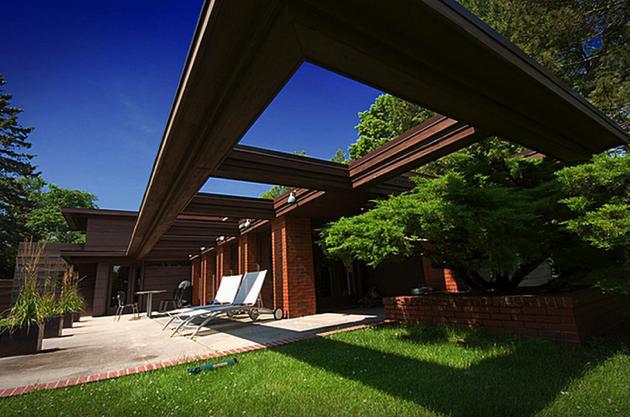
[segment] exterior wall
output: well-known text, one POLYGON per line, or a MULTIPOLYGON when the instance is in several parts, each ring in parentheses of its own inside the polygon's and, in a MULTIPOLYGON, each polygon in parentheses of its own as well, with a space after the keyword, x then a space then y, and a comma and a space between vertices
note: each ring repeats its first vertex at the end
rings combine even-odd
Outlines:
MULTIPOLYGON (((80 245, 61 243, 47 243, 41 256, 38 263, 38 285, 42 286, 45 279, 51 276, 61 278, 64 271, 68 268, 68 264, 61 256, 61 250, 75 250, 82 247, 80 245)), ((24 279, 23 272, 23 266, 29 260, 25 253, 25 242, 21 242, 19 246, 16 261, 16 266, 13 281, 13 288, 11 298, 14 303, 21 288, 24 279)))
POLYGON ((4 317, 12 305, 12 301, 13 281, 12 279, 0 279, 0 317, 4 317))
POLYGON ((626 300, 608 295, 596 290, 581 290, 551 295, 512 295, 508 296, 492 295, 437 294, 394 297, 384 299, 386 314, 388 319, 403 323, 445 324, 483 327, 492 330, 506 332, 521 336, 533 336, 574 343, 582 342, 589 336, 603 333, 627 319, 628 304, 626 300))
POLYGON ((122 251, 126 250, 130 240, 135 222, 135 217, 124 217, 92 216, 88 218, 85 248, 86 251, 122 251))
MULTIPOLYGON (((182 280, 190 280, 191 272, 191 266, 187 263, 150 263, 146 262, 144 266, 144 273, 142 285, 142 290, 166 290, 166 293, 158 294, 153 294, 153 309, 157 309, 161 300, 172 299, 175 290, 182 280)), ((141 309, 145 309, 147 300, 143 299, 139 301, 141 309)), ((189 299, 185 301, 192 302, 189 299)))
POLYGON ((375 269, 365 266, 366 274, 368 278, 366 291, 372 287, 376 287, 380 294, 385 297, 389 296, 406 295, 411 294, 411 289, 426 285, 426 278, 423 266, 422 258, 418 256, 413 256, 406 258, 381 264, 375 269))
POLYGON ((109 299, 110 281, 110 264, 106 262, 101 262, 97 264, 94 291, 92 313, 95 316, 99 316, 106 315, 108 312, 109 299))
POLYGON ((97 265, 93 262, 88 264, 80 264, 75 266, 80 278, 79 287, 79 291, 85 301, 85 305, 84 312, 88 315, 93 315, 94 291, 95 286, 97 265))
POLYGON ((272 220, 272 241, 274 288, 274 305, 283 309, 286 317, 299 317, 316 313, 315 278, 313 261, 312 230, 310 219, 306 218, 292 218, 284 216, 272 220))

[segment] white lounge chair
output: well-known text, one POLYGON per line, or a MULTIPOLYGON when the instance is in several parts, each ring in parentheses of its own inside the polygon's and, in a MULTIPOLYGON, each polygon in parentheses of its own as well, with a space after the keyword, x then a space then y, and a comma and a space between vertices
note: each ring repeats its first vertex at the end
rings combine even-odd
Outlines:
POLYGON ((183 316, 189 315, 197 311, 206 309, 211 306, 228 305, 232 304, 234 301, 243 277, 243 275, 222 276, 215 298, 209 303, 205 305, 185 308, 171 311, 167 313, 170 317, 168 321, 164 326, 162 330, 164 330, 171 325, 174 321, 181 320, 183 316))
POLYGON ((226 315, 230 318, 236 314, 247 313, 254 322, 261 313, 266 313, 273 314, 275 319, 281 319, 284 312, 280 309, 271 309, 263 307, 260 296, 261 291, 267 271, 263 271, 246 273, 243 278, 233 303, 228 305, 210 306, 192 312, 184 317, 180 318, 181 322, 175 329, 171 336, 175 335, 184 329, 193 329, 192 338, 210 321, 222 315, 226 315), (202 320, 200 324, 193 324, 192 320, 202 320))

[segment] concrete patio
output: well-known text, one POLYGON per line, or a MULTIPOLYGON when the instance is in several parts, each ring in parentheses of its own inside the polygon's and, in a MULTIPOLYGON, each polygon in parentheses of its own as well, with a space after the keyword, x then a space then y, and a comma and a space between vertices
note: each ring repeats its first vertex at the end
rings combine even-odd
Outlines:
POLYGON ((111 317, 85 317, 71 329, 64 329, 62 338, 43 339, 43 351, 37 354, 4 358, 0 358, 0 392, 11 388, 45 384, 53 388, 55 382, 71 380, 76 383, 119 375, 121 370, 146 366, 148 370, 156 368, 152 364, 181 362, 224 352, 231 353, 285 343, 340 329, 381 322, 385 316, 381 308, 320 314, 298 318, 275 321, 269 315, 264 315, 254 324, 247 318, 236 320, 220 320, 193 339, 181 336, 170 337, 171 331, 160 331, 167 319, 163 318, 131 320, 131 315, 125 315, 118 323, 111 317), (94 378, 104 373, 105 377, 94 378))

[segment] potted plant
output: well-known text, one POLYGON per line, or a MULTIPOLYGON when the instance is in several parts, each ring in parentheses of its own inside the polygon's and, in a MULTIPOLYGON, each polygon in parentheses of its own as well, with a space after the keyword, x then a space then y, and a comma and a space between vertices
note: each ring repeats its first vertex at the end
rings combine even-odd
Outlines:
POLYGON ((80 311, 83 309, 85 302, 83 298, 80 294, 78 288, 79 281, 77 273, 71 267, 64 272, 58 304, 60 313, 64 315, 64 328, 71 328, 74 321, 79 321, 80 315, 80 311))
POLYGON ((11 309, 8 316, 0 325, 0 357, 33 353, 41 350, 44 328, 44 319, 46 315, 46 307, 42 296, 37 287, 39 260, 46 244, 35 244, 27 242, 24 249, 24 260, 19 267, 23 277, 23 284, 15 304, 11 309))
POLYGON ((42 302, 44 318, 44 338, 61 337, 64 321, 64 317, 61 311, 57 298, 56 281, 50 278, 45 281, 42 297, 42 302))

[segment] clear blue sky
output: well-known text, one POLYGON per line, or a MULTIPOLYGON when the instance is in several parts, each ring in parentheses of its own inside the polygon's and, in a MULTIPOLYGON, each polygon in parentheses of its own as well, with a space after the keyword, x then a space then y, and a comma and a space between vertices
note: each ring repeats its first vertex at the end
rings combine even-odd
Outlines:
MULTIPOLYGON (((9 2, 3 4, 2 31, 3 39, 0 43, 0 71, 8 82, 4 90, 14 95, 13 103, 25 110, 20 119, 23 124, 36 128, 31 136, 35 161, 46 180, 63 187, 88 191, 97 195, 99 207, 136 210, 139 206, 162 135, 201 5, 201 0, 173 1, 110 0, 9 2)), ((308 155, 328 159, 340 147, 345 148, 356 139, 357 113, 369 107, 378 91, 306 63, 245 136, 240 143, 286 151, 305 150, 308 155)), ((266 189, 265 185, 212 179, 204 186, 203 191, 244 195, 257 195, 266 189)))

